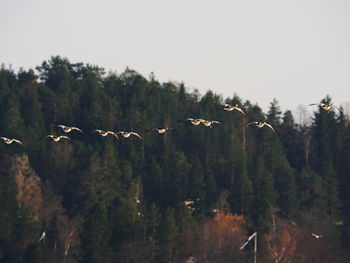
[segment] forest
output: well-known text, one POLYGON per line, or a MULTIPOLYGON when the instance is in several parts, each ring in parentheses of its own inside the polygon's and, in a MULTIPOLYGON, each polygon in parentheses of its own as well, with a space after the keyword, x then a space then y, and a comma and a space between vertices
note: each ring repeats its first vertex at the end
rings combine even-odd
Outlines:
MULTIPOLYGON (((221 262, 254 262, 254 240, 243 249, 239 249, 252 233, 257 233, 257 262, 296 262, 300 263, 347 262, 350 252, 350 134, 349 119, 338 109, 325 110, 319 106, 310 106, 313 115, 310 122, 298 123, 290 110, 282 112, 277 99, 273 99, 266 114, 259 106, 241 98, 232 89, 233 97, 228 99, 209 91, 202 95, 196 90, 190 91, 184 83, 159 82, 153 73, 148 78, 127 67, 123 73, 107 72, 99 66, 70 62, 67 57, 54 56, 33 69, 16 71, 2 64, 0 71, 0 136, 19 140, 24 144, 0 142, 0 262, 63 262, 67 263, 130 262, 221 262), (114 131, 133 131, 142 137, 100 136, 94 129, 114 131), (190 124, 185 118, 198 118, 220 122, 209 127, 190 124), (222 110, 225 103, 239 106, 246 113, 222 110), (52 141, 48 134, 69 136, 70 140, 52 141), (66 134, 58 125, 79 127, 82 132, 74 130, 66 134), (254 121, 270 123, 273 128, 255 126, 246 124, 254 121), (151 128, 169 127, 165 134, 158 134, 151 128)), ((332 104, 331 95, 325 95, 323 103, 332 104)))

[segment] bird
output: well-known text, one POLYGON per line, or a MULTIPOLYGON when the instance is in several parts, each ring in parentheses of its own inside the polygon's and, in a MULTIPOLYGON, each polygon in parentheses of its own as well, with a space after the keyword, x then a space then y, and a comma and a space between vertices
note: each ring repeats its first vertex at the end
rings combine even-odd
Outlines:
POLYGON ((185 206, 188 206, 193 205, 194 201, 192 200, 186 200, 183 202, 185 206))
POLYGON ((116 133, 117 136, 120 135, 124 138, 128 138, 132 135, 136 136, 142 140, 142 138, 138 133, 132 132, 128 132, 120 131, 116 133))
POLYGON ((0 137, 6 144, 13 144, 11 143, 15 142, 22 145, 24 144, 20 141, 16 139, 13 139, 12 137, 12 139, 4 137, 0 137))
POLYGON ((222 124, 218 121, 213 121, 203 120, 202 123, 204 126, 212 128, 212 125, 215 124, 222 124))
POLYGON ((155 127, 157 128, 152 128, 144 131, 149 132, 154 132, 159 134, 163 134, 167 132, 167 131, 172 129, 173 128, 163 127, 159 127, 161 128, 155 127))
POLYGON ((312 235, 316 238, 318 239, 324 236, 321 235, 318 235, 313 233, 310 234, 312 235))
POLYGON ((323 109, 327 111, 333 108, 337 109, 341 112, 343 112, 341 108, 333 104, 321 103, 314 103, 310 104, 307 106, 318 105, 323 109))
POLYGON ((39 242, 45 239, 46 235, 46 233, 44 230, 39 240, 37 241, 39 242))
POLYGON ((55 142, 57 142, 61 140, 62 139, 72 140, 67 136, 60 136, 52 135, 48 135, 45 137, 49 138, 55 142))
POLYGON ((115 136, 118 140, 118 137, 115 132, 111 131, 107 131, 96 129, 92 132, 97 132, 100 136, 105 137, 110 134, 111 135, 115 136))
POLYGON ((80 129, 76 127, 71 126, 59 125, 57 126, 59 127, 66 133, 68 133, 72 131, 72 130, 76 130, 82 133, 84 132, 80 129))
POLYGON ((233 105, 231 104, 223 104, 224 108, 223 109, 224 111, 228 111, 229 112, 235 110, 239 112, 243 115, 245 116, 245 114, 243 110, 238 106, 238 104, 233 105))
POLYGON ((206 120, 200 119, 187 118, 182 120, 178 120, 175 122, 186 122, 186 121, 191 123, 192 125, 197 126, 203 122, 204 121, 206 120))
POLYGON ((254 121, 256 122, 251 122, 245 125, 245 127, 250 126, 248 125, 254 124, 259 128, 261 128, 265 126, 269 127, 273 132, 275 132, 274 128, 271 126, 273 125, 271 125, 266 122, 262 122, 254 121))

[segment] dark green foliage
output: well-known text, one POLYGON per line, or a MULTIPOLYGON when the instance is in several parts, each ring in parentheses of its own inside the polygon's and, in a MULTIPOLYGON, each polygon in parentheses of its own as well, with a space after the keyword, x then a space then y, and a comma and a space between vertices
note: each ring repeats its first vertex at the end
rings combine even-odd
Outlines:
MULTIPOLYGON (((0 136, 20 139, 25 145, 0 143, 0 262, 57 262, 52 260, 71 262, 135 262, 146 257, 151 262, 168 262, 183 261, 197 252, 191 248, 196 246, 202 220, 212 216, 215 209, 244 215, 250 228, 266 233, 271 227, 271 211, 289 220, 297 218, 300 213, 316 209, 343 225, 342 241, 349 247, 350 233, 350 201, 349 197, 350 145, 349 121, 339 112, 317 109, 311 126, 295 124, 291 111, 282 112, 277 100, 273 100, 266 115, 259 106, 243 100, 235 94, 233 98, 227 98, 224 103, 237 104, 247 113, 245 117, 237 111, 225 112, 221 106, 224 102, 221 96, 209 91, 201 97, 198 90, 189 93, 184 83, 159 83, 153 74, 147 79, 132 69, 127 69, 121 74, 105 74, 104 69, 81 63, 72 64, 68 59, 55 56, 37 67, 37 73, 32 70, 15 72, 2 66, 0 70, 0 136), (51 193, 56 203, 42 207, 36 216, 30 211, 30 207, 19 207, 15 175, 11 170, 13 155, 22 153, 28 154, 31 165, 39 177, 41 190, 51 193), (83 130, 84 134, 74 131, 68 134, 72 141, 53 142, 44 137, 49 134, 65 134, 56 126, 60 124, 76 126, 83 130), (103 137, 91 132, 95 129, 138 132, 142 137, 142 141, 135 137, 127 138, 103 137), (194 126, 175 121, 189 117, 221 121, 212 127, 194 126), (276 134, 266 127, 260 129, 252 125, 245 128, 244 124, 251 121, 266 121, 274 127, 276 134), (166 134, 146 133, 152 127, 172 127, 166 134), (44 228, 48 231, 48 240, 40 244, 36 242, 44 228), (183 202, 192 200, 190 209, 183 202), (73 224, 72 218, 82 218, 73 224), (57 202, 64 207, 57 208, 57 202)), ((330 98, 326 97, 323 102, 330 103, 330 98)))

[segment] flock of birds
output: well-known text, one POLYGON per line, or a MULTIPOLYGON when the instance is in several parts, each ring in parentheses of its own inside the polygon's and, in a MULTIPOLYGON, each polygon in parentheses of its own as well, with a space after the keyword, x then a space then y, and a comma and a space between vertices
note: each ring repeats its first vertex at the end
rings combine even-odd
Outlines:
MULTIPOLYGON (((111 135, 119 139, 119 136, 126 138, 130 138, 131 136, 135 136, 142 140, 142 137, 138 133, 131 131, 120 131, 116 132, 107 130, 96 129, 92 132, 104 137, 111 135)), ((207 127, 211 128, 215 124, 222 124, 218 121, 214 120, 208 120, 197 118, 187 118, 185 119, 178 120, 175 122, 186 122, 193 126, 197 126, 201 124, 207 127)), ((236 111, 240 113, 245 117, 245 113, 236 103, 235 105, 226 103, 219 106, 225 111, 229 112, 236 111)), ((245 122, 243 125, 244 129, 250 125, 254 125, 259 128, 263 128, 265 126, 269 128, 274 132, 276 132, 272 125, 266 122, 256 121, 251 122, 245 122)), ((322 109, 327 111, 334 108, 342 112, 342 110, 340 107, 333 104, 319 103, 312 103, 307 106, 319 105, 322 109)), ((81 133, 84 133, 80 128, 72 126, 58 125, 59 129, 60 127, 64 133, 69 133, 75 130, 81 133)), ((152 132, 160 134, 164 134, 168 131, 174 129, 168 127, 154 128, 150 128, 144 132, 152 132)), ((51 139, 52 141, 57 142, 63 139, 67 140, 71 140, 68 136, 64 135, 56 135, 50 134, 44 137, 51 139)), ((16 143, 22 145, 24 144, 19 140, 14 138, 0 137, 5 144, 9 144, 16 143)))
MULTIPOLYGON (((104 137, 111 135, 119 139, 119 136, 126 138, 130 138, 131 136, 135 136, 142 140, 142 137, 138 133, 131 131, 120 131, 116 132, 107 130, 96 129, 92 131, 92 132, 104 137)), ((201 124, 207 127, 211 128, 215 124, 222 124, 218 121, 214 120, 208 120, 197 118, 188 118, 179 120, 175 122, 185 122, 191 124, 189 125, 197 126, 201 124)), ((234 105, 225 103, 219 106, 225 111, 229 112, 236 111, 240 113, 244 116, 246 115, 244 111, 236 104, 234 105)), ((252 122, 245 122, 242 127, 245 128, 251 125, 254 125, 259 128, 268 127, 274 132, 276 132, 270 123, 258 121, 254 121, 252 122)), ((307 105, 309 106, 318 105, 324 110, 336 109, 342 112, 341 108, 337 106, 332 104, 320 103, 314 103, 307 105)), ((58 125, 57 127, 67 134, 73 131, 77 131, 81 133, 84 133, 80 128, 72 126, 58 125)), ((164 127, 155 127, 144 131, 147 132, 153 132, 159 134, 163 134, 170 130, 174 128, 164 127)), ((63 139, 67 140, 71 140, 68 136, 64 135, 56 135, 50 134, 45 137, 55 142, 58 142, 63 139)), ((0 137, 5 144, 9 144, 16 143, 22 145, 24 144, 18 139, 4 137, 0 137)), ((46 236, 45 230, 38 241, 39 242, 44 240, 46 236)), ((190 200, 183 203, 189 207, 194 203, 190 200)), ((310 234, 317 239, 321 238, 323 236, 312 233, 310 234)), ((244 249, 245 245, 250 241, 254 234, 253 234, 240 249, 244 249)))

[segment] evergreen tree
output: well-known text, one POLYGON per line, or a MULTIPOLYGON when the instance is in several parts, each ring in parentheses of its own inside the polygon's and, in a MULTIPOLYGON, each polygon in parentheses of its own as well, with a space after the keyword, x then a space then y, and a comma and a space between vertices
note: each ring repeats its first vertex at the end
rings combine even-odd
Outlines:
POLYGON ((165 214, 161 227, 159 235, 159 241, 160 247, 156 258, 157 258, 156 262, 171 262, 175 260, 177 256, 178 250, 178 244, 179 232, 178 228, 175 223, 174 212, 174 208, 168 208, 165 214))

